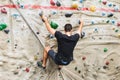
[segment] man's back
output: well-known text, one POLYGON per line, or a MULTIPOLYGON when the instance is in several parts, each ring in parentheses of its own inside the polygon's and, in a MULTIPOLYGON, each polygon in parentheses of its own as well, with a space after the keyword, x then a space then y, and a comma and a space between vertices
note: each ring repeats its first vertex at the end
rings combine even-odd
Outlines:
POLYGON ((56 39, 57 37, 58 47, 58 54, 56 55, 61 55, 68 59, 72 57, 73 57, 73 51, 76 44, 79 39, 79 34, 76 34, 69 36, 65 34, 60 33, 62 32, 56 31, 55 34, 56 39))

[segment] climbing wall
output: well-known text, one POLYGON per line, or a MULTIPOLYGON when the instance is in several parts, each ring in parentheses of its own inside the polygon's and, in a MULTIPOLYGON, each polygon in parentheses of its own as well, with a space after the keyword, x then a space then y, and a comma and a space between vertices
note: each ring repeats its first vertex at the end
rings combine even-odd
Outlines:
POLYGON ((1 80, 120 80, 120 51, 119 53, 120 45, 120 18, 119 20, 120 14, 120 0, 0 0, 0 42, 0 76, 1 80), (74 34, 79 25, 79 20, 84 20, 83 32, 85 33, 85 37, 79 40, 79 41, 75 48, 74 53, 74 60, 68 66, 64 66, 59 72, 58 67, 49 57, 47 65, 46 71, 41 69, 42 68, 37 67, 36 62, 42 59, 43 53, 43 48, 47 45, 53 46, 53 50, 57 51, 56 40, 54 36, 49 33, 46 29, 44 24, 40 18, 38 14, 42 11, 47 16, 52 27, 64 33, 63 28, 66 23, 71 23, 73 27, 73 32, 74 34))

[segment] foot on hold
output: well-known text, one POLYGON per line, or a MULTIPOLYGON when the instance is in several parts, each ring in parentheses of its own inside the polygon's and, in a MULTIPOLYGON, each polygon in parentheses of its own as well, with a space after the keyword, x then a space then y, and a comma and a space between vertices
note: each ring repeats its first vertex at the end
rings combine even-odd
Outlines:
POLYGON ((82 32, 81 35, 81 39, 85 36, 85 32, 82 32))
POLYGON ((41 68, 45 69, 47 68, 42 66, 42 62, 40 61, 38 61, 37 64, 38 67, 41 68))

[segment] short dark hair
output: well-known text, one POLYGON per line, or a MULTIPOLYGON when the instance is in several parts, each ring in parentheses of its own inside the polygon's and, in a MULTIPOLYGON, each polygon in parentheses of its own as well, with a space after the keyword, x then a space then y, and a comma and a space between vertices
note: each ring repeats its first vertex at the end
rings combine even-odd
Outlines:
POLYGON ((65 24, 64 28, 65 32, 70 32, 72 29, 72 25, 70 24, 65 24))

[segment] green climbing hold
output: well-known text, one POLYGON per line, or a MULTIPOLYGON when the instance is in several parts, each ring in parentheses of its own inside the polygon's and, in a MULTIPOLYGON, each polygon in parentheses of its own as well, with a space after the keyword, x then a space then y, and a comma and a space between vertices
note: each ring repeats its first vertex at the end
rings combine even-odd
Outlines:
POLYGON ((58 24, 52 21, 51 22, 50 24, 53 29, 57 29, 58 25, 58 24))
POLYGON ((99 0, 99 2, 102 2, 102 0, 99 0))
POLYGON ((7 26, 8 25, 3 23, 1 24, 0 25, 0 31, 4 30, 7 26))
POLYGON ((107 52, 109 50, 106 48, 104 48, 104 52, 107 52))
POLYGON ((116 29, 115 32, 118 32, 120 30, 116 29))
POLYGON ((107 20, 106 23, 109 23, 111 21, 107 20))

